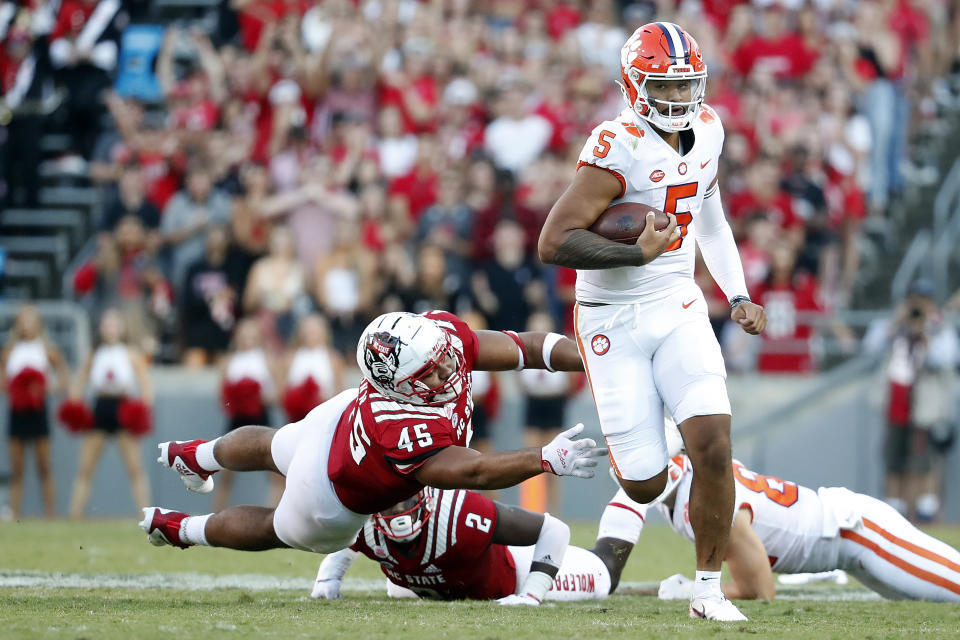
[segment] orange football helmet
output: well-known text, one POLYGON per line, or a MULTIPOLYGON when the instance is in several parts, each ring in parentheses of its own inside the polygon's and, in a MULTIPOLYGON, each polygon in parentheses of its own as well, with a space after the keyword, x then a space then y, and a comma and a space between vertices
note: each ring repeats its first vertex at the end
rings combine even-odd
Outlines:
POLYGON ((639 27, 627 41, 621 50, 621 69, 622 79, 619 83, 625 100, 637 115, 664 131, 676 131, 689 129, 697 116, 704 99, 707 74, 707 69, 696 41, 677 24, 666 22, 654 22, 639 27), (689 89, 689 99, 682 101, 670 101, 650 96, 647 83, 656 80, 674 82, 686 82, 689 89), (666 107, 666 113, 661 112, 661 107, 666 107))

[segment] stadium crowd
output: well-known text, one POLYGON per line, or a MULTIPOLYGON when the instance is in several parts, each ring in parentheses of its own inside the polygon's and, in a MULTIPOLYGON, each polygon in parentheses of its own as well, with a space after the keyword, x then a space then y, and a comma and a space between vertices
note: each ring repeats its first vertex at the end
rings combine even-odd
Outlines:
MULTIPOLYGON (((539 264, 535 249, 542 221, 575 170, 577 154, 593 126, 625 107, 617 85, 620 48, 634 28, 655 18, 684 24, 698 40, 709 64, 708 103, 721 115, 727 133, 720 178, 752 294, 766 307, 771 322, 759 348, 725 339, 729 368, 804 372, 818 366, 811 344, 816 315, 847 305, 858 266, 857 243, 865 217, 886 215, 904 187, 905 150, 911 124, 935 115, 934 80, 952 63, 956 19, 945 2, 912 0, 866 2, 778 0, 677 2, 543 1, 234 0, 222 2, 214 20, 181 21, 157 26, 150 2, 32 0, 3 4, 0 61, 4 116, 10 124, 5 166, 8 200, 36 201, 39 117, 24 107, 58 86, 68 89, 65 111, 74 157, 103 192, 96 256, 73 275, 75 294, 96 310, 122 308, 132 341, 155 359, 205 366, 225 354, 241 318, 254 318, 273 352, 292 339, 298 319, 317 311, 329 320, 334 348, 349 356, 366 321, 389 309, 476 311, 490 329, 521 328, 544 314, 569 331, 575 274, 539 264)), ((704 290, 715 290, 713 315, 717 332, 724 335, 726 300, 701 268, 704 290)), ((852 340, 840 324, 833 327, 840 340, 852 340)))

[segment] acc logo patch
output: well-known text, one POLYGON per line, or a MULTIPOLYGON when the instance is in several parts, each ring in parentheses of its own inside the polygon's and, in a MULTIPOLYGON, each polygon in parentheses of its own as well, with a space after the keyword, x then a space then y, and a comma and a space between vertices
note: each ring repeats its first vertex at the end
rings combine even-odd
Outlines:
POLYGON ((591 347, 596 355, 601 356, 608 352, 610 347, 610 341, 604 334, 596 334, 591 341, 591 347))
POLYGON ((655 182, 659 182, 665 177, 665 173, 661 170, 657 169, 652 172, 649 177, 651 181, 655 182))
POLYGON ((678 167, 678 171, 680 175, 685 175, 687 172, 687 165, 685 162, 681 162, 678 167))

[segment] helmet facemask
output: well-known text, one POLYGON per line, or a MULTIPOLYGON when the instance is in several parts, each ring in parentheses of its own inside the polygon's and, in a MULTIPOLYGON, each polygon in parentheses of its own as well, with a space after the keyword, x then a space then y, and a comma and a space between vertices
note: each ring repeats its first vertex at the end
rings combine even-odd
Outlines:
POLYGON ((448 335, 444 332, 445 343, 428 362, 418 372, 406 379, 402 380, 396 384, 397 391, 410 398, 410 402, 428 405, 442 405, 456 400, 463 391, 464 363, 462 356, 453 346, 448 335), (448 378, 437 386, 431 387, 422 381, 428 376, 448 357, 452 360, 454 369, 448 378))
POLYGON ((395 542, 411 542, 418 537, 432 514, 432 501, 428 492, 425 488, 415 496, 389 509, 372 516, 373 526, 387 538, 395 542))
POLYGON ((672 68, 663 74, 644 74, 637 70, 630 68, 628 78, 637 96, 636 101, 631 104, 627 89, 621 84, 621 89, 625 99, 637 115, 650 122, 660 130, 670 132, 690 129, 699 112, 705 96, 707 70, 673 72, 672 68), (670 101, 655 98, 649 95, 648 83, 685 81, 689 83, 689 99, 684 101, 670 101), (666 106, 667 115, 660 110, 666 106))

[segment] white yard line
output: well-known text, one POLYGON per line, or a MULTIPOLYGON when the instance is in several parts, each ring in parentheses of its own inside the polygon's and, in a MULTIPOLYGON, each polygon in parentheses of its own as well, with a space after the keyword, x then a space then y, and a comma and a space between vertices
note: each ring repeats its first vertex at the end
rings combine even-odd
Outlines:
MULTIPOLYGON (((116 588, 136 590, 157 589, 196 591, 207 591, 219 589, 238 589, 250 591, 264 591, 273 590, 309 592, 313 584, 313 579, 274 576, 262 574, 239 574, 219 576, 191 573, 100 574, 64 573, 50 572, 0 570, 0 588, 29 588, 48 589, 71 588, 116 588)), ((881 599, 877 594, 855 586, 839 588, 780 587, 777 598, 787 600, 867 601, 881 599)), ((385 579, 345 578, 342 589, 347 592, 385 594, 385 579)), ((620 588, 626 590, 657 590, 658 582, 620 582, 620 588)))

